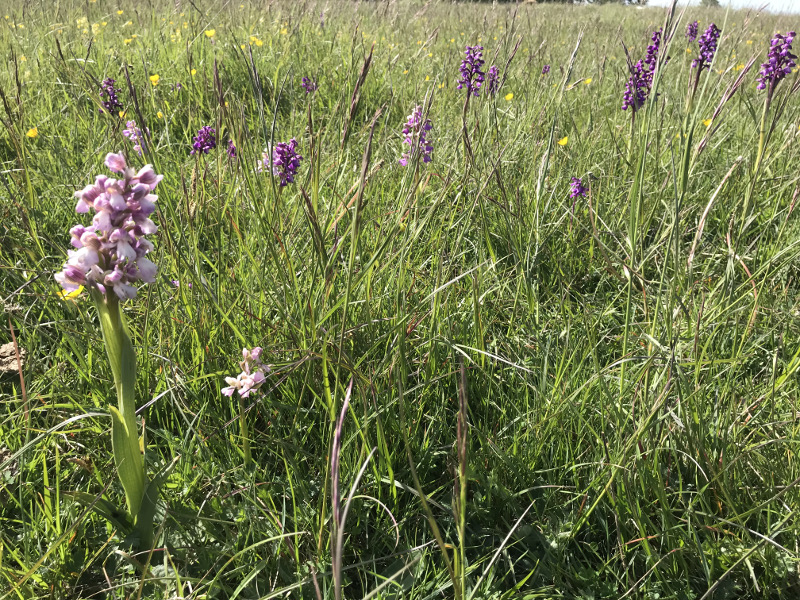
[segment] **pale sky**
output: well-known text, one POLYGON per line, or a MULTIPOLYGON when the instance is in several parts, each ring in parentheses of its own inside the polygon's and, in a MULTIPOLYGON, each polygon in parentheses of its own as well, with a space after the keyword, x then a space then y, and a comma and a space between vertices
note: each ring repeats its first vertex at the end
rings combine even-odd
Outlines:
MULTIPOLYGON (((759 8, 767 4, 767 9, 771 12, 783 12, 787 13, 800 14, 800 0, 730 0, 731 7, 735 9, 742 8, 759 8)), ((648 6, 667 6, 671 4, 671 0, 649 0, 648 6)), ((728 6, 728 0, 720 0, 720 4, 723 8, 728 6)), ((699 0, 690 0, 688 4, 695 5, 699 4, 699 0)), ((687 3, 679 0, 679 6, 687 3)))

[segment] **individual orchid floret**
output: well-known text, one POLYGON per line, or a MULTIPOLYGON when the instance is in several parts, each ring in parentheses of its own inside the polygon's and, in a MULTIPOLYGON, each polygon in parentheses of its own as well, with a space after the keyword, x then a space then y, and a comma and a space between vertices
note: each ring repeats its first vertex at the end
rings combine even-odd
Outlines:
POLYGON ((483 46, 467 46, 465 50, 465 59, 463 59, 460 68, 460 78, 457 83, 457 89, 466 89, 468 94, 472 94, 477 97, 484 79, 484 73, 481 69, 485 62, 482 56, 483 46))
POLYGON ((241 398, 247 398, 251 393, 258 391, 261 385, 266 379, 265 372, 269 373, 269 367, 261 361, 262 348, 256 347, 251 350, 243 348, 242 355, 243 359, 239 364, 242 371, 237 377, 226 377, 225 380, 228 386, 221 389, 222 394, 229 397, 238 392, 241 398))
MULTIPOLYGON (((279 178, 279 185, 282 187, 294 182, 294 178, 303 158, 297 151, 298 142, 293 138, 288 142, 283 142, 276 144, 272 152, 272 165, 273 175, 279 178)), ((270 155, 267 148, 262 155, 262 158, 257 167, 259 172, 270 169, 270 155)))
POLYGON ((550 73, 551 67, 549 64, 545 64, 542 69, 541 75, 546 75, 550 73))
POLYGON ((423 119, 422 106, 416 106, 412 112, 408 117, 402 131, 405 137, 403 144, 405 144, 409 146, 398 161, 400 165, 405 166, 410 162, 415 155, 420 154, 424 163, 429 163, 432 159, 433 144, 427 139, 428 132, 433 128, 430 119, 423 119))
POLYGON ((227 154, 229 158, 234 159, 237 157, 237 149, 232 139, 228 139, 228 145, 226 151, 227 154))
POLYGON ((110 288, 123 301, 137 296, 137 289, 133 284, 138 282, 151 283, 155 281, 156 265, 146 257, 153 249, 153 244, 144 236, 157 232, 157 227, 149 217, 155 210, 156 195, 152 193, 163 176, 156 174, 150 164, 137 171, 127 165, 123 155, 109 153, 104 163, 112 172, 122 175, 121 179, 110 178, 105 175, 97 176, 94 184, 74 193, 77 198, 76 213, 94 211, 93 224, 89 226, 77 225, 70 230, 71 244, 76 250, 67 251, 69 257, 62 270, 54 276, 56 280, 66 291, 74 291, 83 286, 96 289, 105 296, 110 288))
POLYGON ((192 149, 189 155, 201 154, 199 153, 207 154, 212 150, 216 148, 216 142, 215 129, 209 126, 203 126, 198 130, 197 134, 193 139, 192 149))

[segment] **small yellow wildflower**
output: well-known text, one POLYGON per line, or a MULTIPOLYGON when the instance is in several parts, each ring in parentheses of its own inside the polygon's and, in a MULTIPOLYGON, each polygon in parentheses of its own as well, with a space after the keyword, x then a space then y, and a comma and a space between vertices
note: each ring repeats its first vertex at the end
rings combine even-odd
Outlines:
POLYGON ((409 71, 408 70, 404 70, 403 72, 404 76, 406 73, 407 75, 409 71))
POLYGON ((426 75, 425 80, 425 81, 429 81, 430 79, 430 77, 426 75))
POLYGON ((429 53, 428 56, 428 57, 432 57, 433 55, 433 53, 429 53))
POLYGON ((583 83, 586 85, 587 85, 591 84, 592 80, 591 76, 590 78, 588 78, 584 79, 583 83))
POLYGON ((211 38, 213 38, 215 34, 215 29, 209 29, 211 30, 206 30, 204 33, 206 37, 211 38))
POLYGON ((691 54, 692 53, 692 49, 691 48, 687 48, 686 51, 687 54, 691 54))
POLYGON ((289 34, 287 28, 283 28, 280 30, 280 34, 283 35, 289 34))
POLYGON ((132 38, 127 38, 123 40, 124 44, 127 45, 133 42, 132 38))
POLYGON ((163 113, 160 111, 157 112, 157 117, 158 119, 162 119, 163 117, 163 113))
POLYGON ((557 142, 560 146, 566 146, 568 142, 568 136, 565 136, 557 142))
POLYGON ((26 136, 30 138, 36 138, 38 135, 38 127, 33 127, 27 131, 26 136))
POLYGON ((259 47, 263 46, 264 42, 260 39, 256 39, 255 44, 258 48, 259 47))
POLYGON ((117 13, 117 15, 122 15, 124 11, 122 10, 118 10, 117 13))
POLYGON ((20 58, 20 62, 26 62, 27 60, 28 59, 24 56, 26 55, 21 55, 20 58))
POLYGON ((160 77, 158 74, 154 74, 149 77, 149 79, 152 85, 155 86, 157 85, 160 79, 160 77))
POLYGON ((196 74, 196 69, 191 69, 191 75, 193 78, 196 74))
POLYGON ((71 291, 64 289, 58 292, 57 291, 57 296, 61 299, 67 301, 74 301, 80 295, 84 288, 82 285, 79 285, 78 289, 71 291))
POLYGON ((753 44, 753 40, 747 40, 746 43, 747 45, 751 45, 753 44))
POLYGON ((120 110, 118 114, 120 118, 125 118, 126 115, 126 111, 122 110, 120 110))
MULTIPOLYGON (((453 43, 455 42, 455 38, 451 38, 450 42, 453 43)), ((8 18, 7 16, 6 18, 8 18)))
POLYGON ((20 29, 24 29, 25 28, 24 24, 20 23, 19 23, 15 26, 20 29))
POLYGON ((505 97, 504 96, 505 100, 510 102, 514 97, 514 94, 512 93, 508 93, 505 97))
POLYGON ((710 127, 711 123, 712 123, 712 119, 709 118, 702 121, 703 125, 707 127, 707 128, 710 127))

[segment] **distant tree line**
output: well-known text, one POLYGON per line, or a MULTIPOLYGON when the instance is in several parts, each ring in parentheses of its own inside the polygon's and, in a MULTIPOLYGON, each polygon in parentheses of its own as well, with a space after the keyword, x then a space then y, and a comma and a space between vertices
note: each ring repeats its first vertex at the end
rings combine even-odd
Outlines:
MULTIPOLYGON (((585 3, 590 4, 619 4, 635 6, 643 6, 647 4, 649 0, 497 0, 499 2, 514 2, 529 3, 552 4, 581 4, 585 3)), ((701 0, 701 3, 706 2, 716 2, 718 6, 718 0, 701 0)), ((476 0, 482 2, 493 2, 494 0, 476 0)))

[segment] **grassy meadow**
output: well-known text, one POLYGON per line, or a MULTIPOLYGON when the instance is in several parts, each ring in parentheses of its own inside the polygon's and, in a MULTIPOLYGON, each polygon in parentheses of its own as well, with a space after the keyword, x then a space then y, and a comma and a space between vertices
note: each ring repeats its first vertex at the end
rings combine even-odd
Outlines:
POLYGON ((800 597, 800 210, 800 80, 796 69, 775 87, 768 110, 756 80, 774 34, 800 28, 800 17, 740 11, 487 3, 155 0, 18 3, 5 0, 0 7, 0 300, 0 598, 327 599, 712 599, 800 597), (122 152, 136 170, 148 162, 161 175, 150 258, 157 266, 156 279, 123 305, 135 350, 137 419, 148 477, 168 466, 155 508, 153 544, 137 548, 102 508, 125 506, 111 441, 115 383, 90 292, 64 293, 54 278, 66 261, 71 227, 92 217, 76 213, 75 192, 109 171, 102 163, 109 152, 122 152), (637 111, 620 109, 630 69, 662 26, 664 33, 651 95, 637 111), (499 90, 470 97, 456 86, 466 45, 482 45, 486 69, 499 66, 499 90), (246 398, 221 393, 246 348, 263 347, 266 381, 246 398), (415 153, 403 167, 403 125, 417 105, 430 123, 431 161, 415 153), (683 35, 693 20, 723 29, 715 59, 694 84, 698 46, 683 35), (302 158, 294 183, 283 186, 268 164, 271 150, 292 138, 302 158), (216 149, 191 155, 193 139, 204 125, 215 129, 216 149), (115 79, 121 110, 102 111, 101 81, 115 79), (142 132, 141 157, 124 133, 132 119, 142 132), (571 178, 580 178, 586 194, 571 195, 571 178), (319 89, 307 94, 301 78, 314 80, 319 89))

